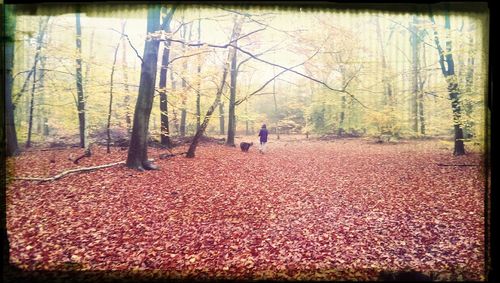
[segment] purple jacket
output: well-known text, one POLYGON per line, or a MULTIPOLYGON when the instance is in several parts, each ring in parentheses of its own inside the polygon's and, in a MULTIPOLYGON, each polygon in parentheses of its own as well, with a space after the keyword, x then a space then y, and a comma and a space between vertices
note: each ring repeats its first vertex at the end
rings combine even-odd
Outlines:
POLYGON ((268 133, 267 129, 264 128, 260 130, 259 134, 260 138, 260 142, 267 142, 268 133))

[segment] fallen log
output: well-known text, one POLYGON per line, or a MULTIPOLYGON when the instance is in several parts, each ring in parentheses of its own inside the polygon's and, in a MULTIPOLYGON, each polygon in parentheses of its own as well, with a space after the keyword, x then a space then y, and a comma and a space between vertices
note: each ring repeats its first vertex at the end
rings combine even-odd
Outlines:
POLYGON ((125 164, 125 161, 121 161, 119 162, 102 165, 89 167, 79 168, 68 170, 61 173, 52 177, 43 178, 37 177, 14 177, 11 179, 16 180, 39 181, 41 182, 52 181, 59 179, 66 175, 73 173, 89 171, 99 169, 106 168, 114 166, 121 164, 125 164))
POLYGON ((168 153, 160 154, 159 157, 160 159, 164 159, 177 156, 180 155, 187 154, 187 152, 183 152, 179 153, 168 153))

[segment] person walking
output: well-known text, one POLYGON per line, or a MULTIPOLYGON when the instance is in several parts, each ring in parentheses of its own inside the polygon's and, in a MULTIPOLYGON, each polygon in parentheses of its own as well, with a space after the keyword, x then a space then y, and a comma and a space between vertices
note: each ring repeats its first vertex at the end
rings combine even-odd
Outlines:
POLYGON ((260 153, 264 153, 265 152, 268 135, 268 131, 265 124, 263 124, 258 136, 260 137, 260 145, 259 149, 260 153))

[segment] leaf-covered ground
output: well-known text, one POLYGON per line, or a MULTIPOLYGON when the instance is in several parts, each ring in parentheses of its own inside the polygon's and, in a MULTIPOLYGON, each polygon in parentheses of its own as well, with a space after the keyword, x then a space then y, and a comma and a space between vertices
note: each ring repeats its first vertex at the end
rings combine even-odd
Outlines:
MULTIPOLYGON (((247 154, 236 148, 213 144, 201 144, 194 160, 181 156, 165 159, 157 159, 162 150, 150 148, 149 155, 162 169, 158 171, 138 172, 119 166, 78 174, 72 174, 52 182, 11 181, 7 188, 7 222, 12 263, 24 269, 59 269, 72 264, 83 270, 160 270, 173 277, 193 276, 197 278, 255 278, 331 280, 349 279, 370 280, 376 279, 378 271, 411 268, 426 273, 433 271, 439 280, 484 280, 484 209, 485 181, 482 156, 476 153, 454 158, 449 145, 436 141, 414 141, 395 144, 378 144, 365 140, 310 141, 284 139, 269 142, 267 154, 260 154, 255 144, 247 154), (477 164, 481 166, 439 166, 438 164, 477 164)), ((125 160, 127 151, 116 148, 108 155, 103 148, 95 148, 93 157, 82 159, 77 166, 67 159, 70 154, 79 155, 83 150, 76 149, 26 152, 8 162, 10 174, 17 176, 48 177, 71 168, 93 166, 125 160)), ((183 152, 186 148, 176 148, 174 152, 183 152)))

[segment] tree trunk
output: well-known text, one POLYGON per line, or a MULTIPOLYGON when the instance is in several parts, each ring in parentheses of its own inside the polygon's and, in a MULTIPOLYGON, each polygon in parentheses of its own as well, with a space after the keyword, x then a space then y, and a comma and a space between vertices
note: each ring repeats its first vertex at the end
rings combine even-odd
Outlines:
MULTIPOLYGON (((198 62, 198 66, 197 70, 198 78, 197 92, 196 107, 196 131, 199 131, 201 123, 201 56, 199 55, 197 56, 198 62)), ((198 23, 198 42, 200 45, 201 41, 201 16, 199 16, 198 23)))
POLYGON ((245 130, 245 134, 248 135, 250 134, 249 127, 248 109, 248 103, 246 100, 245 105, 245 111, 246 119, 245 123, 246 125, 245 130))
POLYGON ((413 131, 417 135, 419 131, 418 126, 419 113, 418 115, 418 104, 419 88, 418 84, 419 68, 419 42, 417 24, 417 16, 413 15, 413 22, 410 26, 411 34, 411 39, 410 37, 412 52, 412 95, 410 99, 410 124, 413 131))
POLYGON ((341 108, 339 120, 338 136, 343 136, 345 132, 345 120, 346 102, 346 97, 344 93, 341 97, 341 108))
MULTIPOLYGON (((235 146, 235 132, 236 128, 235 113, 236 88, 237 82, 237 50, 235 50, 234 55, 231 59, 230 74, 230 94, 228 114, 228 124, 227 137, 226 146, 235 146)), ((234 45, 238 44, 235 41, 234 45)))
POLYGON ((35 93, 37 82, 37 63, 41 57, 41 52, 45 30, 47 26, 48 21, 48 17, 44 19, 40 19, 39 23, 39 27, 37 39, 37 44, 34 62, 33 71, 33 80, 31 92, 29 108, 28 125, 28 131, 26 147, 28 148, 31 147, 31 143, 33 124, 34 101, 35 93))
POLYGON ((48 116, 50 113, 50 111, 46 110, 42 113, 44 113, 43 120, 43 133, 42 133, 44 137, 45 137, 49 136, 50 132, 49 122, 48 121, 48 116))
MULTIPOLYGON (((276 95, 276 80, 273 80, 273 96, 275 109, 275 113, 278 120, 276 124, 276 132, 277 138, 279 141, 280 137, 279 120, 278 113, 278 109, 276 95)), ((274 74, 274 67, 273 69, 273 76, 274 74)))
POLYGON ((454 120, 455 141, 454 148, 454 155, 465 155, 464 142, 464 138, 463 131, 461 123, 461 116, 460 93, 458 89, 458 84, 454 83, 449 83, 448 90, 449 88, 449 94, 451 101, 454 120))
MULTIPOLYGON (((85 102, 88 96, 88 93, 91 93, 91 83, 88 82, 93 80, 91 80, 90 71, 90 67, 94 62, 94 47, 95 29, 92 29, 90 40, 89 53, 88 62, 86 63, 85 74, 83 78, 84 82, 83 86, 84 86, 83 90, 86 95, 82 96, 85 98, 83 99, 85 102)), ((89 144, 88 139, 88 128, 87 121, 85 118, 86 114, 84 114, 84 118, 85 122, 83 133, 85 146, 87 152, 90 152, 89 144)))
POLYGON ((419 90, 418 99, 418 109, 419 113, 418 113, 420 125, 420 133, 421 135, 425 135, 426 133, 426 129, 424 113, 424 106, 423 99, 424 101, 423 93, 423 89, 421 89, 419 90))
MULTIPOLYGON (((216 96, 215 100, 209 108, 206 114, 203 122, 200 127, 199 131, 197 131, 186 155, 187 158, 194 158, 196 149, 200 138, 203 134, 210 120, 211 116, 215 110, 218 104, 220 106, 220 99, 223 92, 226 81, 230 61, 235 55, 237 49, 230 47, 226 61, 223 68, 223 73, 222 77, 216 96)), ((243 20, 243 16, 239 19, 235 19, 234 27, 232 32, 231 41, 239 37, 243 20)))
MULTIPOLYGON (((180 129, 180 135, 181 137, 185 137, 186 133, 186 125, 187 115, 186 106, 186 102, 187 101, 183 100, 181 112, 180 129)), ((184 87, 183 88, 184 90, 184 87)))
MULTIPOLYGON (((196 131, 198 131, 200 127, 201 119, 201 97, 200 88, 198 84, 198 88, 196 102, 196 131)), ((198 67, 199 72, 198 72, 200 75, 201 71, 201 67, 198 67)))
MULTIPOLYGON (((4 83, 0 84, 0 91, 6 95, 0 95, 0 104, 5 106, 5 116, 0 114, 0 122, 6 127, 0 127, 1 145, 5 150, 0 151, 0 155, 2 158, 18 155, 18 144, 14 118, 14 107, 12 103, 12 94, 14 80, 13 76, 15 41, 16 20, 15 13, 15 5, 5 5, 0 11, 0 17, 4 22, 4 39, 1 50, 5 60, 5 79, 4 83)), ((2 263, 4 267, 9 266, 10 252, 10 245, 7 230, 7 212, 6 181, 1 191, 0 219, 1 227, 2 263)), ((3 181, 7 179, 6 170, 1 170, 1 177, 3 181)))
MULTIPOLYGON (((171 42, 167 40, 164 44, 160 74, 159 86, 160 90, 160 114, 161 120, 160 139, 160 143, 170 148, 172 147, 172 144, 170 138, 169 122, 168 115, 168 99, 166 87, 167 81, 167 76, 169 61, 171 42)), ((164 18, 162 28, 165 32, 170 33, 170 26, 164 18)))
POLYGON ((34 99, 34 95, 36 87, 36 63, 35 65, 35 70, 33 74, 33 80, 31 94, 30 99, 30 103, 28 121, 28 132, 27 137, 26 148, 30 148, 31 146, 32 127, 33 123, 33 117, 34 99))
MULTIPOLYGON (((30 71, 26 74, 25 79, 20 91, 16 93, 12 93, 11 98, 12 104, 14 109, 24 101, 25 103, 25 107, 19 107, 18 111, 14 111, 14 115, 15 123, 21 129, 24 121, 23 118, 28 118, 29 108, 29 97, 23 96, 28 88, 35 68, 35 62, 32 63, 30 71), (26 114, 21 112, 26 111, 26 114)), ((27 69, 31 63, 29 58, 32 58, 32 54, 30 52, 29 42, 23 40, 20 46, 20 50, 16 50, 16 54, 23 54, 20 59, 18 59, 20 65, 27 69)), ((25 28, 24 26, 20 29, 25 28)), ((23 24, 26 25, 26 23, 23 24)))
MULTIPOLYGON (((179 121, 178 118, 177 112, 175 108, 176 107, 173 107, 172 111, 173 119, 173 123, 178 136, 179 134, 180 136, 180 126, 178 122, 179 121)), ((174 80, 173 67, 172 65, 170 74, 171 84, 172 93, 175 92, 176 88, 176 81, 174 80)))
MULTIPOLYGON (((426 123, 424 113, 424 87, 425 81, 423 78, 422 71, 419 71, 418 78, 418 112, 420 128, 420 134, 425 137, 426 131, 426 123)), ((426 60, 426 56, 425 47, 421 49, 422 51, 423 61, 425 65, 426 60)))
MULTIPOLYGON (((342 93, 341 100, 341 107, 339 121, 339 125, 337 134, 341 137, 345 132, 345 115, 347 103, 346 102, 346 95, 342 93)), ((347 77, 346 69, 344 66, 343 61, 341 57, 341 53, 336 55, 338 64, 339 62, 342 79, 342 85, 345 86, 347 80, 346 75, 347 77)))
MULTIPOLYGON (((29 106, 30 101, 29 90, 31 86, 32 81, 27 81, 26 95, 22 96, 24 107, 19 107, 17 112, 18 116, 22 116, 25 119, 19 119, 20 124, 16 124, 21 128, 24 128, 25 123, 27 126, 28 122, 30 105, 29 106), (24 113, 21 115, 21 109, 24 113)), ((32 49, 30 45, 31 45, 29 41, 24 41, 23 45, 29 45, 27 46, 23 46, 25 47, 23 51, 25 52, 23 57, 24 57, 27 64, 29 64, 30 60, 30 58, 34 57, 32 53, 32 49)), ((33 64, 32 75, 36 69, 35 66, 38 62, 33 62, 33 64)), ((25 26, 30 23, 24 23, 25 26)), ((15 100, 16 107, 18 105, 15 100)), ((18 104, 21 105, 21 103, 18 104)))
MULTIPOLYGON (((127 53, 127 42, 126 38, 122 35, 122 65, 124 84, 125 95, 124 102, 126 110, 125 116, 125 120, 127 129, 127 131, 130 135, 131 131, 132 125, 130 109, 130 92, 128 82, 128 76, 127 53)), ((122 21, 122 33, 125 33, 125 29, 126 21, 122 21)))
MULTIPOLYGON (((447 82, 449 95, 451 102, 451 106, 453 114, 454 134, 455 138, 454 149, 454 155, 464 155, 465 151, 463 139, 462 118, 462 114, 460 98, 460 93, 455 73, 451 39, 448 38, 446 42, 446 55, 440 44, 440 42, 436 28, 434 31, 434 37, 439 56, 439 62, 443 75, 447 82), (446 61, 447 69, 445 63, 446 61)), ((450 18, 448 12, 445 15, 445 28, 448 32, 450 29, 450 18)), ((432 23, 435 25, 435 21, 433 15, 430 15, 432 23)))
MULTIPOLYGON (((475 121, 471 117, 474 112, 474 106, 470 99, 473 95, 474 75, 475 64, 474 55, 474 44, 473 35, 471 34, 469 39, 468 48, 469 48, 468 53, 466 72, 465 79, 465 93, 469 98, 464 106, 464 111, 467 118, 468 122, 464 127, 464 131, 465 137, 469 137, 473 135, 475 131, 474 130, 475 121)), ((469 32, 472 33, 474 30, 474 25, 470 24, 469 32)))
MULTIPOLYGON (((386 112, 390 117, 389 123, 386 125, 382 131, 386 133, 388 132, 392 135, 395 135, 394 130, 394 126, 396 123, 394 115, 395 111, 395 100, 393 96, 393 85, 391 82, 391 78, 389 66, 387 62, 386 56, 384 38, 380 26, 380 22, 378 18, 376 20, 376 30, 379 46, 380 53, 380 57, 382 64, 382 80, 384 89, 383 104, 385 107, 386 112)), ((350 105, 352 108, 352 99, 350 105)))
POLYGON ((85 101, 83 89, 82 78, 82 71, 81 48, 81 32, 80 13, 79 10, 76 14, 76 49, 77 53, 76 66, 76 77, 77 99, 77 107, 79 122, 80 148, 87 148, 86 124, 85 113, 85 101))
MULTIPOLYGON (((13 116, 13 122, 19 130, 22 125, 22 119, 24 116, 20 114, 21 107, 18 108, 22 95, 25 91, 29 82, 30 82, 32 73, 32 64, 26 60, 28 55, 25 56, 28 43, 24 40, 18 44, 14 44, 12 52, 16 54, 13 59, 16 63, 16 66, 20 65, 22 69, 29 69, 31 66, 30 72, 24 74, 18 79, 13 78, 11 89, 11 93, 9 99, 12 106, 13 116), (20 89, 20 91, 14 92, 15 89, 20 89), (25 81, 20 81, 22 77, 25 81)), ((21 25, 25 25, 26 20, 18 23, 12 23, 16 29, 24 29, 21 25)), ((5 37, 9 37, 8 28, 8 19, 5 19, 5 23, 6 27, 1 29, 5 32, 5 37)), ((8 12, 16 9, 11 7, 11 9, 0 9, 0 13, 10 13, 8 12)), ((0 45, 0 50, 3 46, 6 53, 8 49, 7 40, 5 45, 0 45)), ((2 88, 7 85, 7 73, 6 76, 6 80, 5 84, 0 84, 1 89, 2 88)), ((8 16, 15 18, 15 15, 12 14, 8 16)), ((6 57, 6 64, 9 59, 6 57)), ((16 31, 13 28, 12 31, 16 31)), ((8 56, 7 53, 4 55, 8 56)), ((12 34, 15 36, 15 33, 12 34)), ((5 97, 6 101, 7 97, 5 97)))
POLYGON ((224 103, 221 101, 219 104, 219 119, 220 131, 220 135, 224 135, 225 133, 225 128, 224 111, 224 103))
POLYGON ((93 49, 94 47, 95 29, 93 29, 91 35, 90 39, 89 56, 88 61, 86 65, 84 79, 84 92, 86 93, 90 93, 91 90, 90 89, 89 81, 90 77, 90 67, 93 63, 94 55, 93 49))
POLYGON ((121 43, 121 37, 115 48, 114 55, 110 79, 110 96, 108 112, 107 123, 107 153, 110 153, 111 135, 110 137, 111 118, 112 114, 113 94, 113 89, 114 75, 117 58, 119 47, 121 43))
POLYGON ((45 95, 46 97, 44 80, 45 74, 45 67, 46 57, 42 55, 40 59, 40 64, 41 68, 39 71, 39 80, 38 84, 39 94, 39 102, 40 106, 38 110, 38 114, 37 133, 43 135, 44 137, 48 136, 48 117, 47 119, 48 113, 47 108, 45 105, 45 95))
POLYGON ((381 55, 381 59, 383 71, 384 94, 385 104, 391 107, 391 111, 393 111, 393 109, 392 85, 389 78, 388 73, 388 66, 386 58, 383 39, 381 31, 379 19, 377 17, 376 22, 376 30, 379 43, 379 47, 381 55))
MULTIPOLYGON (((448 67, 446 78, 447 78, 449 95, 451 102, 454 120, 453 118, 454 123, 455 137, 454 155, 465 155, 464 143, 463 138, 464 140, 462 125, 462 114, 461 107, 460 94, 454 68, 454 64, 452 52, 452 46, 451 39, 447 39, 446 46, 447 51, 445 56, 448 67)), ((449 14, 445 14, 445 27, 449 32, 450 28, 450 19, 449 14)))
MULTIPOLYGON (((35 132, 39 135, 47 136, 44 134, 44 123, 46 118, 45 95, 45 86, 44 82, 46 66, 46 56, 41 54, 40 59, 40 64, 38 84, 38 101, 39 107, 37 107, 37 112, 35 116, 37 119, 35 125, 35 132)), ((47 24, 46 38, 47 41, 50 32, 47 24)))
MULTIPOLYGON (((186 135, 187 109, 187 85, 185 77, 187 75, 188 69, 187 60, 183 60, 183 75, 181 79, 182 95, 181 94, 182 99, 180 128, 180 136, 183 137, 186 135)), ((191 35, 191 30, 190 28, 189 35, 188 37, 187 34, 187 28, 185 25, 184 28, 183 39, 186 41, 190 41, 191 35)), ((186 51, 186 47, 187 46, 183 45, 183 54, 185 55, 186 51)), ((189 27, 192 27, 191 23, 189 27)))
MULTIPOLYGON (((141 74, 140 79, 139 92, 135 109, 131 139, 126 164, 127 167, 140 170, 146 170, 157 169, 157 167, 150 163, 147 156, 147 147, 149 120, 152 108, 156 83, 157 65, 158 58, 159 40, 154 39, 145 41, 143 60, 141 67, 141 74)), ((147 31, 148 34, 153 33, 160 30, 160 14, 161 10, 159 5, 154 5, 148 8, 147 31)), ((174 6, 167 15, 167 20, 170 21, 175 10, 174 6)))
MULTIPOLYGON (((5 89, 5 128, 2 127, 2 144, 5 140, 5 156, 14 156, 18 154, 18 144, 14 118, 14 107, 12 102, 13 78, 14 57, 16 20, 13 6, 6 5, 4 9, 1 9, 1 13, 5 13, 2 17, 5 21, 5 59, 5 84, 1 84, 5 89)), ((3 242, 3 254, 7 253, 7 258, 3 260, 8 260, 9 245, 8 247, 8 241, 6 246, 3 242)), ((8 240, 5 234, 4 240, 2 242, 8 240)), ((5 221, 6 217, 2 217, 2 221, 5 221)), ((3 233, 7 233, 5 229, 2 229, 3 233)), ((0 115, 1 119, 3 119, 4 115, 0 115)), ((1 213, 5 213, 4 208, 1 213)))

